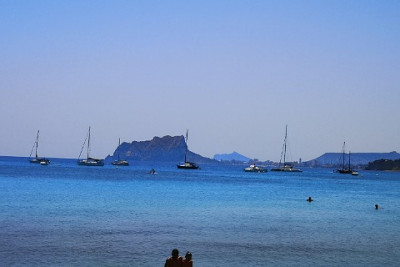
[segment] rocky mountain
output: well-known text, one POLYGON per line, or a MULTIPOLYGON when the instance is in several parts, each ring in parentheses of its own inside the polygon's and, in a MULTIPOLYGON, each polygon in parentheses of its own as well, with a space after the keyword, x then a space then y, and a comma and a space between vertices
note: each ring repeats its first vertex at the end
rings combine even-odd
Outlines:
MULTIPOLYGON (((176 163, 183 162, 186 148, 186 145, 184 136, 165 136, 163 137, 155 137, 149 141, 134 141, 130 144, 125 142, 118 146, 112 155, 107 156, 105 160, 108 162, 117 159, 119 154, 120 159, 125 159, 129 161, 133 161, 172 162, 176 163)), ((187 160, 193 162, 200 164, 209 163, 216 163, 216 161, 202 156, 198 154, 188 151, 187 156, 187 160)))
POLYGON ((220 161, 232 161, 247 162, 251 160, 251 159, 240 154, 236 152, 233 152, 229 154, 215 154, 213 158, 214 159, 220 161))

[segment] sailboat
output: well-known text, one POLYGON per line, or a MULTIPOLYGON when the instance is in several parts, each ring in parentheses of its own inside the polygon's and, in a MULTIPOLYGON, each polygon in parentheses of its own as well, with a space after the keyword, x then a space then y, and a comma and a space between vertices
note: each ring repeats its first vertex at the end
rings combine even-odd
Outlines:
POLYGON ((80 154, 78 158, 77 164, 79 165, 86 166, 104 166, 104 159, 98 159, 90 157, 90 132, 91 128, 89 125, 89 129, 88 134, 82 147, 80 154), (86 142, 87 140, 87 158, 85 159, 80 159, 82 153, 86 142))
MULTIPOLYGON (((129 162, 126 160, 121 160, 120 158, 120 154, 118 151, 118 159, 113 161, 112 164, 112 165, 121 166, 129 166, 129 162)), ((119 143, 118 148, 120 147, 120 137, 119 139, 119 143)))
POLYGON ((289 172, 302 172, 302 170, 294 168, 292 165, 286 162, 287 141, 287 124, 286 127, 284 142, 282 150, 281 157, 278 168, 274 168, 270 170, 272 171, 289 172), (283 156, 283 165, 281 164, 282 162, 282 154, 283 156))
POLYGON ((348 166, 349 167, 345 168, 345 141, 343 144, 342 150, 342 154, 341 158, 342 162, 342 166, 341 169, 337 169, 336 172, 343 174, 347 174, 358 175, 358 172, 354 170, 351 169, 351 162, 350 157, 351 153, 349 150, 349 157, 348 166))
POLYGON ((184 162, 185 163, 177 165, 177 168, 182 169, 198 169, 199 167, 198 165, 192 162, 187 161, 188 143, 188 129, 186 133, 186 137, 185 142, 186 146, 184 162))
POLYGON ((32 163, 38 163, 42 165, 48 165, 50 162, 50 160, 43 157, 38 157, 38 149, 39 135, 39 131, 38 129, 36 139, 32 148, 29 158, 29 162, 32 163), (34 149, 35 149, 35 158, 31 158, 32 154, 34 149))

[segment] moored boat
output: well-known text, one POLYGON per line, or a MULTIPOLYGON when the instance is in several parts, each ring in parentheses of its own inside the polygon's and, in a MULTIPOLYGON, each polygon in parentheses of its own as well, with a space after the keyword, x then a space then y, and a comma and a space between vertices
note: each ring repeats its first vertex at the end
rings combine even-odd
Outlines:
POLYGON ((253 172, 260 173, 267 172, 267 169, 265 167, 261 166, 256 166, 255 164, 251 164, 250 166, 245 168, 244 171, 247 172, 253 172))
POLYGON ((290 172, 302 172, 302 170, 294 168, 293 166, 289 164, 286 164, 281 167, 276 168, 272 168, 271 171, 290 172))
POLYGON ((48 165, 50 162, 50 160, 44 157, 39 157, 38 155, 38 151, 39 135, 39 131, 38 129, 36 139, 32 148, 29 158, 29 162, 31 163, 35 163, 43 165, 48 165), (34 149, 35 149, 35 158, 31 158, 32 154, 34 149))
POLYGON ((77 164, 83 166, 104 166, 104 160, 102 159, 90 158, 89 156, 89 158, 78 160, 77 164))
POLYGON ((302 172, 302 170, 294 168, 292 165, 286 162, 287 141, 287 124, 286 126, 284 142, 282 150, 281 158, 279 164, 278 168, 272 168, 271 171, 288 172, 302 172), (281 164, 282 162, 282 154, 283 156, 283 164, 281 164))
POLYGON ((89 129, 87 137, 82 147, 80 154, 78 158, 77 164, 83 166, 104 166, 104 159, 98 159, 90 157, 90 137, 91 139, 90 132, 91 128, 89 125, 89 129), (84 148, 86 142, 87 140, 87 158, 85 159, 80 159, 80 157, 84 148))
POLYGON ((192 162, 189 162, 187 161, 182 164, 177 165, 177 168, 182 169, 198 169, 199 167, 198 165, 192 162))
POLYGON ((128 166, 130 165, 128 161, 126 160, 115 160, 110 164, 118 166, 128 166))
MULTIPOLYGON (((129 166, 129 162, 126 160, 121 160, 120 158, 120 154, 118 151, 118 159, 113 161, 111 164, 117 166, 129 166)), ((117 150, 120 146, 120 138, 119 140, 119 144, 117 150)))
POLYGON ((357 176, 358 174, 358 172, 352 169, 351 168, 351 152, 349 151, 348 161, 348 165, 346 168, 345 163, 345 154, 346 156, 345 149, 345 143, 344 141, 342 149, 341 164, 342 162, 341 168, 336 170, 335 172, 342 174, 350 174, 354 176, 357 176))
POLYGON ((186 147, 185 151, 184 162, 183 164, 178 164, 177 167, 179 169, 199 169, 199 166, 195 163, 187 161, 188 143, 188 129, 186 133, 185 143, 186 147))

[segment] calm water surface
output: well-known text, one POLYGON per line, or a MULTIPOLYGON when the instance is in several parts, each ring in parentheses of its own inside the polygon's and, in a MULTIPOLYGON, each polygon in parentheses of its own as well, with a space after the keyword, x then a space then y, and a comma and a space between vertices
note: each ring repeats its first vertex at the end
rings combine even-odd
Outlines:
POLYGON ((304 169, 304 173, 244 173, 241 166, 203 166, 202 170, 188 171, 176 169, 175 164, 132 164, 133 166, 116 168, 111 166, 97 167, 76 166, 75 161, 54 159, 49 166, 29 164, 26 159, 14 158, 0 158, 0 258, 4 266, 162 266, 173 248, 178 248, 183 255, 188 249, 192 252, 195 266, 340 266, 398 266, 400 259, 400 173, 360 171, 360 176, 338 175, 327 169, 304 169), (147 173, 153 167, 159 174, 151 175, 147 173), (310 204, 305 200, 311 195, 315 201, 310 204), (380 207, 379 211, 374 208, 376 202, 380 207))

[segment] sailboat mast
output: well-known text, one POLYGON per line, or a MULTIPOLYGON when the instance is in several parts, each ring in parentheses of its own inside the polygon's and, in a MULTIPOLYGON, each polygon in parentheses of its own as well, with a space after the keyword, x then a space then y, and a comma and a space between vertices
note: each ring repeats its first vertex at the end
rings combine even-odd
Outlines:
POLYGON ((188 131, 187 129, 186 136, 186 143, 185 141, 186 145, 185 156, 185 162, 184 160, 185 164, 187 162, 187 158, 188 144, 188 131))
POLYGON ((349 151, 349 158, 348 169, 350 170, 351 169, 350 166, 350 157, 351 151, 349 151))
POLYGON ((286 163, 286 157, 287 141, 287 124, 286 126, 285 134, 284 145, 284 153, 283 162, 284 162, 283 164, 285 167, 286 163))
POLYGON ((90 131, 91 127, 89 126, 88 138, 87 151, 87 158, 89 158, 90 152, 90 131))
POLYGON ((38 145, 39 135, 39 131, 38 129, 36 140, 36 148, 35 155, 36 153, 36 158, 38 158, 38 145))
POLYGON ((342 169, 344 169, 345 161, 345 142, 343 143, 342 154, 342 169))

